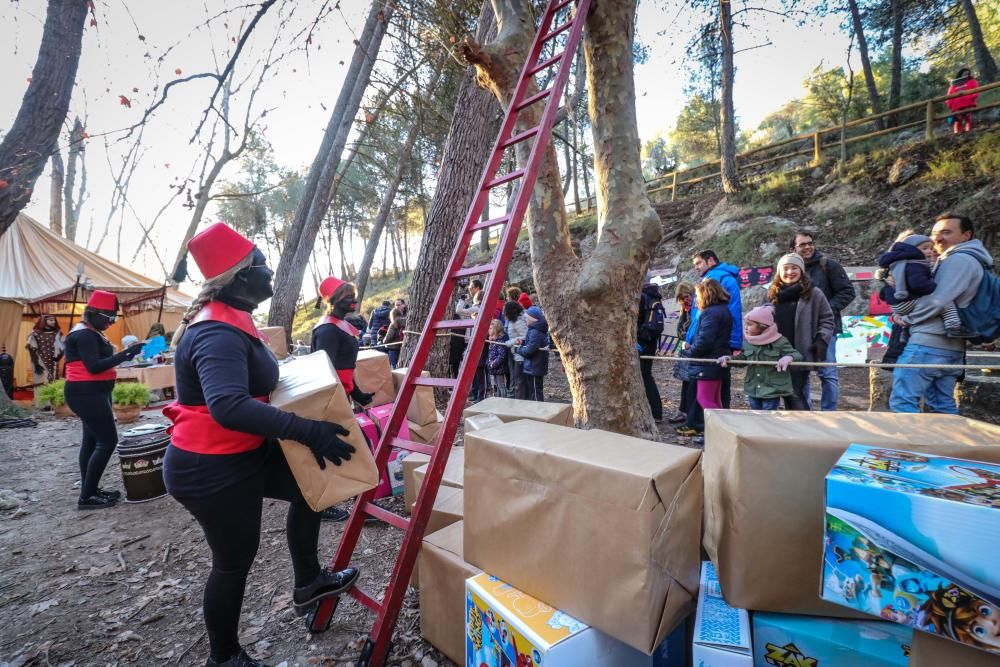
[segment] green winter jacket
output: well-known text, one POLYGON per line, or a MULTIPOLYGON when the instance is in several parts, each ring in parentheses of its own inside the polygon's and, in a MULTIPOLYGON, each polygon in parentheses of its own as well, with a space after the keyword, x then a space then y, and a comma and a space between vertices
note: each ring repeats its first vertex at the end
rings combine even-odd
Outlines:
MULTIPOLYGON (((774 365, 748 365, 745 378, 744 391, 746 395, 760 399, 767 399, 793 395, 791 375, 789 371, 781 372, 777 371, 774 365)), ((802 361, 803 357, 783 335, 774 343, 758 346, 744 340, 742 358, 747 360, 777 362, 782 356, 791 356, 794 361, 802 361)))

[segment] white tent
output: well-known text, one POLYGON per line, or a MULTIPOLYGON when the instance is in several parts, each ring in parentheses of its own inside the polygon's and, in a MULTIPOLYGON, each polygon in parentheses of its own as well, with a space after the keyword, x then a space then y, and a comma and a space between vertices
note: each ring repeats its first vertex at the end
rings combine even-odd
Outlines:
POLYGON ((15 385, 20 386, 30 385, 30 365, 24 347, 26 338, 38 316, 43 313, 56 315, 65 334, 71 319, 77 321, 89 294, 98 289, 116 293, 125 314, 108 333, 113 342, 129 332, 143 339, 152 324, 159 320, 168 332, 174 330, 191 301, 190 297, 62 238, 26 215, 21 214, 0 238, 0 343, 15 359, 15 385))

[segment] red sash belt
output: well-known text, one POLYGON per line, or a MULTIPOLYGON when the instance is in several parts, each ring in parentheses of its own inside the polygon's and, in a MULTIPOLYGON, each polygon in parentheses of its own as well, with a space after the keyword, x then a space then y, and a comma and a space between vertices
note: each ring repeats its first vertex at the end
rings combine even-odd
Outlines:
MULTIPOLYGON (((261 446, 266 438, 262 436, 226 429, 212 418, 207 405, 183 405, 175 401, 163 409, 163 414, 174 423, 168 430, 171 435, 173 445, 181 449, 195 453, 216 455, 241 453, 253 450, 261 446)), ((253 397, 264 403, 269 403, 269 396, 253 397)))
POLYGON ((354 388, 354 375, 355 369, 350 369, 335 370, 349 398, 354 388))
POLYGON ((65 379, 69 382, 99 381, 116 380, 117 376, 116 370, 112 368, 96 374, 90 373, 86 368, 83 361, 72 361, 65 364, 65 379))

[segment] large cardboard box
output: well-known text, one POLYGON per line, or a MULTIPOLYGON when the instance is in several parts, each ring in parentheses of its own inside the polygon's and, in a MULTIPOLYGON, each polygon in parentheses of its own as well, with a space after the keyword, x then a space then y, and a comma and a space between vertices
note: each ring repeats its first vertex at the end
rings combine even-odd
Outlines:
MULTIPOLYGON (((452 448, 442 478, 441 486, 449 486, 457 488, 464 488, 465 454, 467 449, 463 446, 457 446, 452 448)), ((423 482, 424 476, 427 469, 427 463, 413 470, 413 482, 414 494, 418 494, 423 482)))
POLYGON ((527 419, 573 427, 573 406, 569 404, 532 401, 495 397, 491 397, 467 407, 462 414, 464 418, 480 414, 494 414, 505 422, 527 419))
POLYGON ((428 463, 431 458, 427 455, 416 452, 412 452, 402 460, 402 468, 404 484, 404 502, 407 512, 416 500, 417 487, 414 475, 414 471, 428 463))
POLYGON ((355 452, 350 459, 337 466, 327 461, 326 469, 320 469, 310 449, 301 443, 289 440, 280 440, 283 452, 306 501, 313 510, 320 511, 376 486, 379 478, 374 459, 353 413, 345 392, 326 352, 318 352, 294 359, 280 367, 279 383, 269 399, 273 406, 306 418, 334 422, 348 429, 350 434, 344 438, 355 447, 355 452))
POLYGON ((827 476, 822 598, 826 600, 989 651, 1000 654, 1000 465, 886 448, 851 445, 827 476))
MULTIPOLYGON (((462 520, 464 507, 463 490, 451 487, 441 486, 436 497, 425 532, 425 536, 434 533, 462 520)), ((409 584, 414 587, 420 588, 419 568, 413 568, 409 584)))
POLYGON ((286 334, 283 327, 263 327, 258 330, 265 335, 268 347, 275 355, 280 360, 289 356, 289 346, 286 334))
POLYGON ((419 557, 418 569, 424 584, 420 591, 420 628, 422 636, 458 665, 465 665, 465 580, 480 573, 479 569, 466 562, 463 556, 463 533, 462 522, 460 521, 428 535, 424 538, 419 557))
POLYGON ((907 667, 913 631, 897 624, 878 621, 852 620, 809 616, 755 612, 753 616, 754 667, 771 667, 775 665, 817 666, 842 665, 853 667, 907 667))
POLYGON ((589 626, 581 621, 530 596, 494 577, 484 573, 475 575, 466 581, 465 611, 466 647, 464 664, 468 667, 611 667, 685 667, 686 650, 683 624, 650 656, 589 626))
POLYGON ((705 549, 715 564, 728 602, 740 608, 789 613, 861 617, 856 613, 818 598, 823 546, 824 477, 851 443, 896 447, 987 461, 1000 461, 1000 447, 987 445, 1000 443, 1000 427, 951 415, 842 412, 765 412, 717 410, 707 412, 703 467, 705 478, 705 549))
POLYGON ((438 411, 435 416, 436 421, 430 423, 425 425, 418 424, 412 421, 408 421, 410 433, 413 440, 425 444, 431 444, 443 424, 443 415, 438 411))
POLYGON ((489 413, 484 413, 470 416, 464 419, 464 432, 471 432, 502 425, 504 422, 496 415, 489 413))
POLYGON ((1000 656, 975 649, 938 636, 916 631, 913 635, 909 667, 1000 667, 1000 656))
MULTIPOLYGON (((438 421, 433 388, 425 386, 416 386, 407 413, 407 419, 411 422, 420 425, 432 424, 438 421)), ((399 390, 409 368, 404 367, 392 370, 392 376, 394 388, 394 396, 398 395, 399 390)), ((422 371, 421 376, 426 378, 430 375, 428 371, 422 371)))
POLYGON ((374 394, 372 402, 369 407, 392 403, 396 397, 393 382, 391 364, 387 354, 374 350, 363 350, 358 352, 354 376, 355 382, 364 392, 374 394))
POLYGON ((746 610, 730 606, 724 598, 714 566, 709 560, 702 563, 700 584, 692 643, 692 664, 698 667, 750 667, 753 662, 753 646, 751 638, 749 614, 746 610))
POLYGON ((466 435, 465 551, 469 562, 540 598, 649 655, 692 609, 699 580, 702 485, 699 450, 594 430, 583 430, 523 419, 466 435))

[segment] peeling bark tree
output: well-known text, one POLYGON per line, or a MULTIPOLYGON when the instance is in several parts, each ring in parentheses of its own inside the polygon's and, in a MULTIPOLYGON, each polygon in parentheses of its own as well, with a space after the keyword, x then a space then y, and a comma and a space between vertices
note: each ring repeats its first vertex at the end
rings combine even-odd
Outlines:
POLYGON ((67 113, 81 53, 82 34, 88 7, 86 0, 49 0, 40 48, 32 73, 32 77, 15 120, 0 146, 0 236, 7 230, 30 199, 32 191, 50 156, 56 149, 59 135, 67 113))
MULTIPOLYGON (((555 150, 550 140, 533 193, 527 217, 534 281, 570 384, 577 424, 650 438, 657 433, 643 390, 634 345, 641 285, 652 253, 662 234, 659 220, 647 197, 641 170, 633 75, 633 50, 635 1, 594 0, 587 20, 584 41, 598 198, 598 241, 589 258, 580 258, 572 248, 555 150)), ((496 42, 469 54, 477 66, 480 81, 507 105, 535 31, 528 0, 495 0, 499 33, 496 42)), ((522 130, 537 124, 541 111, 536 104, 520 114, 518 125, 522 130)), ((518 160, 523 165, 529 148, 523 143, 518 146, 518 160)))
POLYGON ((720 136, 720 171, 723 191, 728 194, 737 193, 740 188, 737 165, 736 124, 733 96, 734 78, 734 53, 732 8, 730 0, 720 0, 721 77, 720 136))

